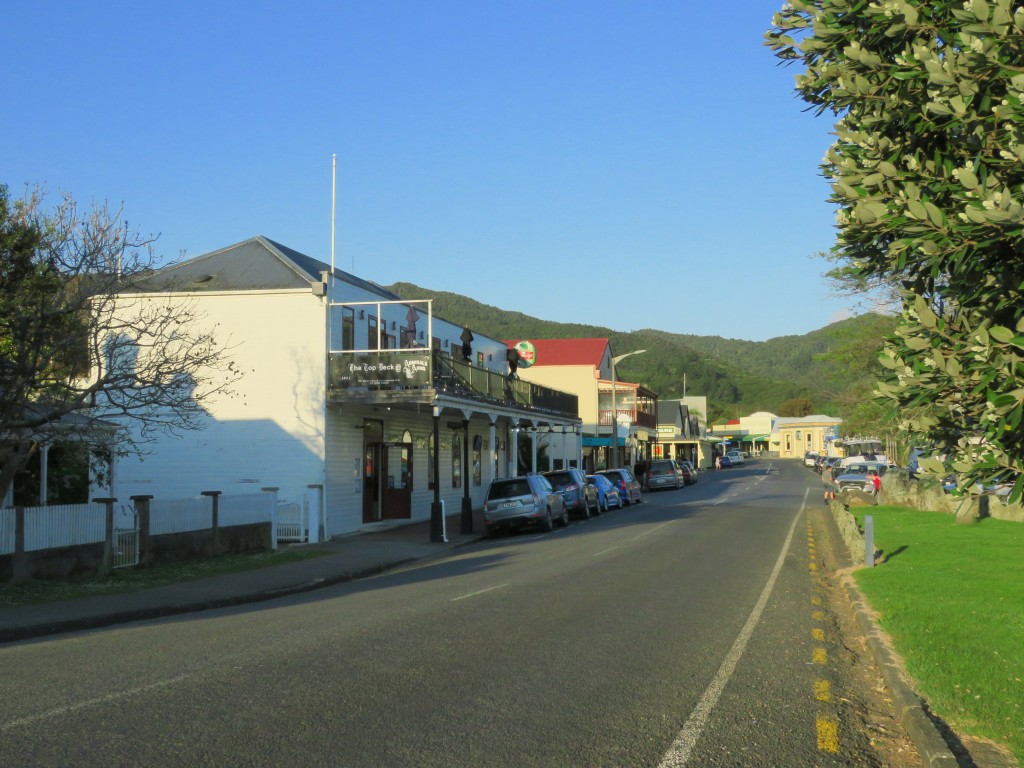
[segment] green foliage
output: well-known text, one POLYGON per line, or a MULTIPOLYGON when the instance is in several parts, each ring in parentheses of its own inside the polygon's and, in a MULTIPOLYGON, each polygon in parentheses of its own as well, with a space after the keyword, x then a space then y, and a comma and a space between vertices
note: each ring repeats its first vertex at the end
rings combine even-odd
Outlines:
POLYGON ((776 415, 784 417, 801 417, 811 415, 814 409, 812 401, 807 398, 797 398, 788 400, 780 405, 776 415))
POLYGON ((496 339, 608 338, 615 352, 648 349, 646 354, 628 357, 616 369, 622 379, 643 383, 664 399, 683 397, 683 376, 686 381, 686 394, 709 398, 709 419, 738 418, 760 410, 778 413, 782 403, 798 400, 813 403, 811 411, 844 417, 844 393, 865 377, 869 363, 875 364, 885 335, 892 332, 895 319, 878 315, 868 315, 843 321, 803 336, 789 336, 758 342, 677 334, 648 329, 623 334, 605 327, 551 322, 481 304, 458 294, 428 290, 409 283, 399 283, 387 287, 404 298, 433 298, 435 313, 448 321, 467 326, 496 339))
POLYGON ((767 42, 781 60, 803 64, 795 80, 799 94, 818 111, 837 115, 836 137, 821 168, 832 183, 831 202, 836 203, 839 237, 833 254, 847 279, 899 287, 905 308, 900 329, 888 339, 882 360, 889 372, 879 391, 903 426, 949 458, 943 471, 957 470, 964 488, 996 479, 1018 479, 1014 497, 1021 496, 1024 459, 1018 426, 1024 391, 1024 372, 1016 343, 1024 314, 1024 72, 1024 8, 1018 0, 938 0, 929 3, 796 0, 777 13, 767 42))

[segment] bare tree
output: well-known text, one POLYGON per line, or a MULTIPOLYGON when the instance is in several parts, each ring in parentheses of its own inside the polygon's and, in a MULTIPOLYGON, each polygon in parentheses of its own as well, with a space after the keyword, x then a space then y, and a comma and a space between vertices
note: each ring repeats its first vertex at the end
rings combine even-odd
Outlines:
POLYGON ((42 442, 60 439, 110 443, 112 428, 133 420, 135 429, 120 431, 118 451, 141 450, 160 435, 199 428, 205 399, 229 394, 240 373, 228 356, 227 340, 216 338, 216 328, 207 328, 195 304, 165 294, 141 296, 134 284, 155 269, 154 239, 129 230, 120 210, 112 213, 106 205, 92 206, 84 213, 67 193, 49 209, 42 190, 28 191, 22 200, 11 203, 6 187, 0 187, 0 498, 4 497, 19 472, 42 442))

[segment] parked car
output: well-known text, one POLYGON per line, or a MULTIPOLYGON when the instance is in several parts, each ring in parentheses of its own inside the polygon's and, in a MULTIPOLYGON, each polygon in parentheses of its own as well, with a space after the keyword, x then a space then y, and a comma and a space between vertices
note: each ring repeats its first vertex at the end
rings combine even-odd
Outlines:
POLYGON ((837 474, 833 481, 837 492, 850 491, 861 491, 868 494, 874 494, 874 487, 868 475, 869 471, 874 471, 883 476, 888 466, 881 463, 857 463, 836 469, 837 474))
POLYGON ((722 468, 727 468, 733 465, 731 460, 728 455, 724 455, 719 458, 719 466, 722 468))
POLYGON ((742 452, 738 450, 731 450, 726 453, 726 455, 730 460, 733 465, 740 465, 745 463, 745 459, 742 452))
POLYGON ((685 478, 682 471, 673 460, 666 459, 652 461, 648 469, 648 486, 649 490, 670 488, 678 489, 686 484, 685 478))
POLYGON ((602 511, 607 512, 611 507, 622 508, 623 504, 622 497, 616 485, 608 477, 599 474, 597 475, 587 475, 587 480, 588 484, 595 488, 599 495, 599 506, 602 511))
POLYGON ((691 461, 683 460, 678 462, 680 468, 684 475, 685 483, 689 485, 696 483, 698 479, 698 473, 691 461))
POLYGON ((631 470, 627 468, 614 469, 604 470, 598 473, 607 477, 615 484, 619 491, 625 505, 628 506, 633 503, 642 503, 642 495, 640 483, 636 479, 631 470))
POLYGON ((808 451, 805 455, 803 460, 804 466, 813 468, 815 465, 815 461, 818 456, 819 455, 817 451, 808 451))
POLYGON ((586 474, 580 469, 573 467, 541 473, 551 484, 554 490, 562 495, 565 504, 568 511, 588 520, 591 514, 600 514, 600 506, 597 489, 587 483, 586 474))
POLYGON ((532 474, 495 480, 490 483, 485 499, 484 510, 485 527, 489 534, 504 530, 513 531, 523 527, 537 525, 548 531, 553 531, 556 521, 566 526, 569 521, 568 511, 561 494, 557 493, 546 478, 539 474, 532 474))

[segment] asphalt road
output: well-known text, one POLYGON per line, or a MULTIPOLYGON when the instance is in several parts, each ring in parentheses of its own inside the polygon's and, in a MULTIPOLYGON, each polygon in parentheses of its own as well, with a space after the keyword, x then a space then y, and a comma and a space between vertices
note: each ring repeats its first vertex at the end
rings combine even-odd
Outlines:
POLYGON ((881 764, 850 704, 856 697, 838 631, 817 579, 818 556, 807 507, 822 505, 816 476, 795 464, 763 460, 704 476, 695 487, 647 494, 645 502, 547 534, 501 537, 377 577, 278 601, 0 647, 0 766, 868 766, 881 764))

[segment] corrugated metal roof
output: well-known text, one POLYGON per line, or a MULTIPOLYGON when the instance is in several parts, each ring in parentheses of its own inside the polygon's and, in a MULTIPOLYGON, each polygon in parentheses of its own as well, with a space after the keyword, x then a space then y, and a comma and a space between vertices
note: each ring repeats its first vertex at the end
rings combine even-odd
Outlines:
MULTIPOLYGON (((590 365, 599 370, 602 360, 609 343, 607 338, 585 338, 581 339, 531 339, 527 340, 538 350, 535 365, 539 367, 559 365, 590 365)), ((512 347, 521 340, 506 340, 507 346, 512 347)))
MULTIPOLYGON (((330 265, 315 259, 263 236, 257 236, 249 239, 157 271, 137 281, 135 287, 145 291, 178 291, 197 292, 289 289, 306 287, 321 280, 321 272, 330 272, 330 265)), ((335 277, 375 293, 389 300, 398 300, 398 296, 376 284, 335 268, 335 277)))

